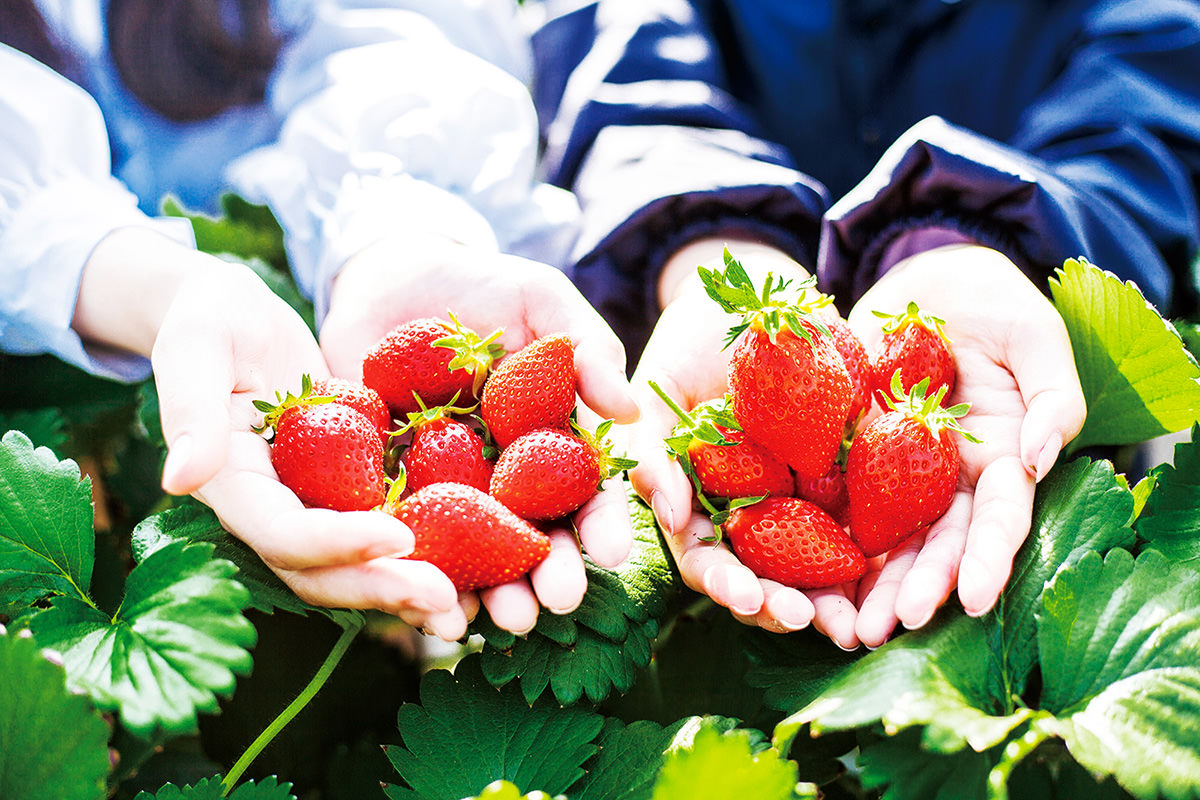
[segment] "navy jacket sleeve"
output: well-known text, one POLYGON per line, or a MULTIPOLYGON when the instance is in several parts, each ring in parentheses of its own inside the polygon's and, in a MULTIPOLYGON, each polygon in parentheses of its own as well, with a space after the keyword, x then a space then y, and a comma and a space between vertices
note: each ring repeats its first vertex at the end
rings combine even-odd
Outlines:
MULTIPOLYGON (((730 49, 755 47, 755 40, 737 41, 737 29, 709 29, 712 14, 698 13, 694 4, 656 0, 638 3, 589 3, 551 19, 536 35, 537 93, 550 180, 577 191, 584 213, 584 230, 574 254, 575 280, 636 351, 655 319, 654 280, 664 257, 689 238, 710 233, 752 231, 785 248, 804 264, 817 268, 824 288, 850 303, 889 266, 888 255, 904 251, 906 240, 933 232, 932 240, 970 239, 999 248, 1035 278, 1043 278, 1067 258, 1082 256, 1140 285, 1150 300, 1171 313, 1187 313, 1194 305, 1194 283, 1188 272, 1200 239, 1197 196, 1200 179, 1200 18, 1197 4, 1184 0, 1116 0, 1054 4, 1029 1, 1028 15, 1047 14, 1048 78, 1021 82, 1028 95, 990 136, 954 123, 955 108, 924 110, 896 129, 905 131, 835 204, 823 184, 796 168, 798 158, 764 132, 763 111, 729 75, 730 49)), ((969 0, 953 6, 932 2, 929 15, 987 13, 990 0, 969 0)), ((982 94, 965 99, 986 113, 1000 101, 982 94)), ((987 57, 977 53, 975 62, 957 67, 978 69, 987 57)), ((936 44, 951 58, 963 48, 936 44)), ((838 135, 829 135, 829 147, 840 147, 838 135)), ((1009 44, 1024 34, 1014 26, 1009 44)))
POLYGON ((687 241, 704 236, 752 233, 784 249, 804 264, 814 264, 820 217, 829 202, 821 186, 796 170, 786 150, 761 138, 752 117, 727 90, 715 43, 687 3, 648 0, 621 4, 620 18, 609 18, 605 4, 589 4, 553 19, 533 36, 536 65, 535 94, 545 140, 544 163, 548 179, 577 193, 583 214, 583 226, 571 260, 571 277, 620 335, 632 355, 638 353, 657 317, 656 277, 666 257, 687 241))

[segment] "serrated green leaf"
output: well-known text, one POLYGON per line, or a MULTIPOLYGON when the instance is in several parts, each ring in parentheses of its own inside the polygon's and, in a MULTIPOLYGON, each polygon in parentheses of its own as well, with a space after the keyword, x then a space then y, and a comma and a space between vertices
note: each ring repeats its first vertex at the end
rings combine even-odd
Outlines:
POLYGON ((277 609, 303 615, 312 610, 331 615, 328 609, 317 609, 303 602, 267 567, 253 550, 224 529, 211 509, 199 502, 188 501, 144 520, 135 527, 132 537, 132 553, 139 561, 171 543, 208 543, 214 546, 214 557, 230 561, 237 567, 236 578, 250 593, 250 604, 254 609, 271 614, 277 609))
POLYGON ((237 676, 248 673, 253 662, 248 650, 257 640, 254 628, 241 612, 249 603, 249 592, 231 577, 235 568, 230 562, 212 558, 213 546, 207 543, 188 545, 178 541, 151 553, 129 573, 123 606, 113 619, 76 597, 57 597, 50 608, 32 617, 31 628, 42 643, 62 653, 70 688, 88 693, 101 708, 118 712, 125 727, 145 738, 158 729, 173 734, 195 731, 197 712, 216 712, 218 696, 231 695, 237 676))
POLYGON ((1034 613, 1047 583, 1060 568, 1072 565, 1089 552, 1105 552, 1114 547, 1132 547, 1135 537, 1129 523, 1132 516, 1133 498, 1129 489, 1115 476, 1111 462, 1090 460, 1081 457, 1055 468, 1039 485, 1036 494, 1030 535, 1016 557, 1009 583, 993 612, 986 617, 990 657, 1003 667, 992 672, 998 683, 991 691, 996 697, 1023 693, 1026 680, 1037 658, 1034 613))
POLYGON ((32 410, 22 410, 0 411, 0 432, 11 430, 19 430, 31 440, 35 447, 46 447, 57 452, 66 444, 68 437, 66 432, 67 422, 61 409, 51 407, 32 410))
POLYGON ((281 228, 267 207, 252 205, 236 195, 228 194, 221 197, 221 216, 212 216, 188 210, 174 197, 167 197, 161 206, 164 216, 183 217, 191 222, 198 249, 211 254, 230 254, 244 259, 259 258, 281 271, 287 263, 281 228))
POLYGON ((604 721, 604 726, 596 740, 599 749, 595 756, 585 764, 586 773, 570 790, 571 800, 649 800, 666 752, 688 720, 680 720, 667 728, 644 719, 627 725, 617 719, 609 718, 604 721))
POLYGON ((49 448, 34 448, 29 438, 19 431, 9 431, 0 440, 0 599, 0 614, 9 614, 51 593, 84 598, 91 581, 95 545, 90 480, 82 479, 78 466, 71 460, 60 461, 49 448))
POLYGON ((1097 553, 1088 554, 1074 567, 1060 572, 1044 595, 1037 621, 1044 684, 1042 708, 1061 717, 1040 721, 1044 728, 1064 738, 1073 756, 1097 775, 1113 774, 1122 785, 1139 797, 1194 798, 1200 789, 1200 741, 1194 733, 1200 729, 1200 574, 1150 549, 1137 558, 1117 548, 1102 559, 1097 553))
POLYGON ((66 688, 64 670, 47 660, 33 639, 8 633, 0 625, 0 797, 27 800, 96 800, 105 796, 105 782, 110 767, 108 749, 108 726, 86 697, 70 693, 66 688))
MULTIPOLYGON (((220 777, 205 778, 195 784, 180 788, 172 784, 166 784, 153 794, 142 790, 134 800, 226 800, 220 777)), ((279 783, 275 777, 267 777, 258 782, 250 781, 239 785, 227 796, 227 800, 296 800, 290 783, 279 783)))
POLYGON ((737 797, 751 797, 757 800, 791 800, 796 797, 817 798, 815 787, 798 792, 796 764, 780 758, 774 750, 753 752, 751 738, 743 731, 736 730, 724 733, 706 725, 697 732, 690 747, 676 749, 666 756, 651 796, 653 800, 724 800, 737 797))
POLYGON ((948 608, 924 628, 905 633, 865 656, 836 677, 816 699, 778 725, 774 737, 778 749, 785 750, 803 724, 811 724, 813 734, 881 725, 890 736, 910 727, 922 728, 921 745, 932 752, 949 753, 969 747, 979 752, 1002 741, 1030 716, 1025 709, 1012 710, 1010 697, 994 695, 993 662, 988 656, 987 632, 983 622, 948 608))
POLYGON ((764 690, 764 702, 768 707, 787 713, 795 712, 816 698, 835 677, 864 656, 862 652, 847 652, 835 646, 829 638, 810 628, 783 636, 771 634, 760 629, 747 631, 742 640, 752 665, 747 671, 746 683, 764 690))
POLYGON ((588 590, 580 606, 569 615, 541 614, 533 631, 521 638, 496 627, 482 612, 471 627, 487 641, 482 654, 482 670, 493 685, 503 686, 516 678, 526 699, 531 703, 549 688, 561 704, 572 704, 585 697, 598 704, 614 691, 629 691, 640 669, 650 662, 652 643, 659 630, 658 620, 666 613, 668 603, 680 590, 681 584, 650 511, 626 483, 634 532, 633 549, 624 563, 613 569, 601 568, 585 558, 588 590))
POLYGON ((484 679, 476 654, 461 659, 453 673, 436 669, 425 674, 420 689, 421 704, 403 704, 398 715, 398 728, 403 744, 386 748, 387 756, 406 785, 387 786, 386 794, 395 800, 457 800, 475 795, 494 780, 508 780, 524 791, 536 789, 552 794, 562 793, 584 773, 581 766, 596 750, 593 740, 603 725, 600 715, 579 707, 561 707, 547 700, 529 706, 515 686, 495 688, 484 679))
POLYGON ((1069 259, 1050 281, 1051 295, 1067 327, 1088 409, 1087 419, 1080 435, 1067 446, 1070 451, 1097 444, 1115 445, 1134 443, 1188 428, 1200 418, 1200 367, 1184 346, 1179 334, 1147 301, 1133 282, 1122 283, 1115 275, 1082 261, 1069 259))
POLYGON ((1200 445, 1200 424, 1192 428, 1190 441, 1176 444, 1171 463, 1160 465, 1151 471, 1154 486, 1136 523, 1137 534, 1152 546, 1173 560, 1194 561, 1200 558, 1200 445))
POLYGON ((985 752, 968 749, 948 754, 938 754, 922 749, 920 745, 921 733, 916 730, 907 730, 896 736, 880 738, 864 742, 856 762, 864 789, 887 789, 882 794, 883 800, 983 800, 987 795, 987 777, 998 756, 998 747, 985 752))

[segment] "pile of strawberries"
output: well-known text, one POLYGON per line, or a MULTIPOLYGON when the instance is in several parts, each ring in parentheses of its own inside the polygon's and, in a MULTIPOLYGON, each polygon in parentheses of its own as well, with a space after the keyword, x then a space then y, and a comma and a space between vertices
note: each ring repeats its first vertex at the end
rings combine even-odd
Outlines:
POLYGON ((500 330, 485 338, 451 319, 424 318, 399 325, 375 344, 363 358, 361 384, 340 379, 303 380, 301 394, 277 396, 274 402, 254 401, 265 417, 259 431, 270 435, 272 463, 280 480, 308 506, 345 511, 380 509, 405 522, 415 534, 416 548, 409 558, 428 561, 439 567, 461 591, 503 584, 522 576, 548 556, 551 541, 538 526, 571 514, 595 494, 603 481, 634 464, 611 455, 606 436, 611 420, 588 432, 575 420, 576 384, 573 346, 567 335, 547 335, 506 356, 497 342, 500 330))
POLYGON ((882 341, 871 354, 833 307, 831 297, 815 291, 813 279, 800 285, 792 302, 780 299, 790 282, 770 277, 760 293, 740 263, 725 251, 725 271, 699 268, 708 295, 741 321, 729 331, 728 395, 686 412, 656 386, 651 385, 681 420, 665 444, 692 480, 699 506, 712 515, 718 538, 722 532, 741 561, 757 575, 803 590, 856 581, 866 570, 866 559, 889 551, 938 520, 951 504, 958 478, 959 454, 952 432, 977 442, 958 422, 969 406, 944 407, 942 401, 955 384, 955 363, 939 319, 921 313, 914 303, 896 315, 882 313, 882 341), (876 402, 883 413, 864 425, 863 420, 876 402))

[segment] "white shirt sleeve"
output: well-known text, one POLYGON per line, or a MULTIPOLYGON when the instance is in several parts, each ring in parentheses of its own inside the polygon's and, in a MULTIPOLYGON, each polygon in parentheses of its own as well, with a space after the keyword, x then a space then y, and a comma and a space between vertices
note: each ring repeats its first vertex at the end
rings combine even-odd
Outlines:
POLYGON ((38 62, 4 45, 0 45, 0 184, 0 346, 6 352, 23 355, 49 353, 93 373, 120 380, 140 380, 150 373, 148 360, 130 354, 89 348, 70 327, 83 268, 94 246, 113 229, 134 225, 155 227, 181 241, 192 242, 191 228, 185 220, 155 220, 138 211, 137 198, 112 176, 108 140, 101 112, 87 92, 38 62))
POLYGON ((270 205, 284 227, 292 268, 303 291, 314 299, 318 321, 325 315, 331 281, 346 259, 373 241, 408 230, 440 233, 473 246, 515 253, 561 266, 574 238, 578 207, 573 196, 535 178, 538 135, 536 114, 526 85, 532 59, 513 3, 506 0, 423 0, 363 3, 319 1, 310 25, 284 49, 267 98, 284 120, 279 140, 234 162, 228 177, 237 190, 249 199, 270 205))

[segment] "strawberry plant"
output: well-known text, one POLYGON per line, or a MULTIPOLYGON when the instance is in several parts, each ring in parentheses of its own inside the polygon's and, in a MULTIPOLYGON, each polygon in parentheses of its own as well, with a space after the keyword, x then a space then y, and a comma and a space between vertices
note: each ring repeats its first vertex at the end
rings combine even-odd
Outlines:
MULTIPOLYGON (((1083 430, 1038 489, 1032 529, 999 604, 980 619, 966 616, 952 599, 927 627, 897 634, 877 651, 844 653, 811 629, 783 635, 745 627, 682 586, 648 508, 630 493, 636 540, 629 560, 610 570, 585 560, 589 589, 580 607, 566 616, 544 612, 524 637, 500 630, 482 612, 462 646, 412 650, 423 639, 382 615, 310 607, 299 600, 198 501, 164 497, 156 487, 162 454, 153 385, 122 386, 83 375, 47 358, 0 359, 0 522, 0 797, 27 800, 199 800, 342 800, 346 798, 650 800, 703 797, 806 798, 1184 798, 1200 796, 1200 468, 1200 370, 1175 331, 1131 286, 1082 261, 1068 261, 1051 282, 1051 296, 1067 324, 1090 412, 1083 430), (1135 447, 1162 434, 1176 434, 1170 461, 1139 469, 1135 447)), ((203 242, 254 262, 286 290, 277 231, 251 208, 233 202, 228 219, 202 221, 203 242)), ((728 446, 712 419, 695 427, 708 447, 728 446)))

